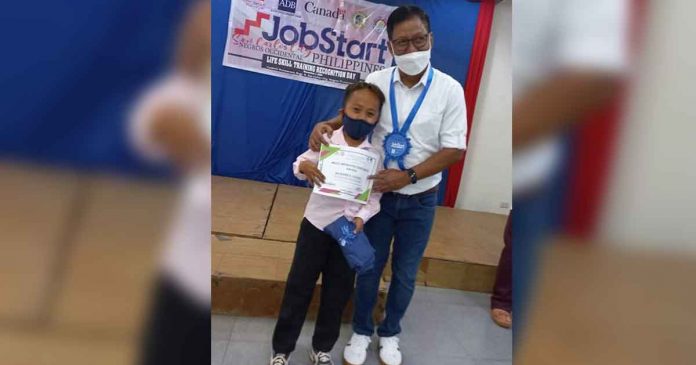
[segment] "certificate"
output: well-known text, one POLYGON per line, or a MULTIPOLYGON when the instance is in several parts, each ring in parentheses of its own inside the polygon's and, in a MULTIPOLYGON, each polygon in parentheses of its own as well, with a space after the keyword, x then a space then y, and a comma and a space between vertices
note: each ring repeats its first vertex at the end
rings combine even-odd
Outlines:
POLYGON ((367 178, 375 174, 378 164, 379 156, 367 150, 346 146, 321 144, 320 157, 318 164, 318 168, 325 177, 325 182, 320 186, 314 186, 313 192, 319 194, 338 198, 359 203, 366 204, 371 193, 373 180, 367 178))

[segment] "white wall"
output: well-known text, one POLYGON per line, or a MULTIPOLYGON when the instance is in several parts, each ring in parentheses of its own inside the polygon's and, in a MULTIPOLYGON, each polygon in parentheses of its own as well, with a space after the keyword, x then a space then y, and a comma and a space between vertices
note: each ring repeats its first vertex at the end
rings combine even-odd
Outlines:
POLYGON ((692 19, 696 6, 694 2, 668 1, 653 3, 649 9, 642 56, 638 60, 635 71, 636 78, 619 140, 613 174, 608 187, 600 232, 603 237, 628 247, 696 254, 696 209, 696 154, 694 150, 696 131, 696 110, 693 106, 696 93, 696 51, 693 46, 693 37, 696 27, 692 19))
POLYGON ((512 201, 511 123, 512 113, 511 41, 512 11, 511 0, 506 0, 496 5, 485 65, 479 92, 469 144, 458 196, 455 207, 460 209, 507 214, 512 201))

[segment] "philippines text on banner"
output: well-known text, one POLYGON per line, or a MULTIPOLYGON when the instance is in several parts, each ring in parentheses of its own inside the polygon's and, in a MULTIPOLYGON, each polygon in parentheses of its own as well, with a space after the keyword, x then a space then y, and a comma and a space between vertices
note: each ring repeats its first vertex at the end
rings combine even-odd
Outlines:
POLYGON ((392 65, 392 57, 388 50, 386 26, 387 19, 394 7, 358 0, 234 0, 230 11, 228 34, 223 61, 223 65, 310 83, 344 89, 347 84, 362 80, 370 73, 392 65))

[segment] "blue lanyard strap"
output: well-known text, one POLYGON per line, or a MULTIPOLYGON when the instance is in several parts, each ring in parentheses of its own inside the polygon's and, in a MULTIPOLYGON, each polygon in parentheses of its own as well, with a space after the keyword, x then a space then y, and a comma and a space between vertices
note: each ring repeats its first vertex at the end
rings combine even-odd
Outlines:
POLYGON ((390 102, 393 130, 394 133, 399 133, 405 136, 418 111, 420 108, 432 82, 434 72, 431 65, 426 84, 424 88, 410 112, 400 131, 399 127, 396 101, 394 83, 394 75, 397 68, 394 68, 391 76, 390 85, 390 102))

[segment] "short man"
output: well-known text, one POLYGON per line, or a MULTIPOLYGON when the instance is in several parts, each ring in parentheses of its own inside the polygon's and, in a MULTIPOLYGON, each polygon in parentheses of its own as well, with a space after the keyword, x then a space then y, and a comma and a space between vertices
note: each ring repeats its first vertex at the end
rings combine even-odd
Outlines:
MULTIPOLYGON (((466 143, 466 108, 462 86, 453 78, 429 65, 433 41, 428 14, 414 6, 401 6, 393 11, 387 22, 390 52, 394 55, 397 66, 374 72, 366 77, 366 81, 377 85, 387 97, 372 137, 373 146, 381 146, 386 168, 374 177, 374 189, 384 193, 381 202, 382 210, 366 224, 365 231, 376 251, 375 269, 357 277, 353 326, 354 334, 344 350, 344 362, 351 365, 362 365, 366 358, 366 352, 375 329, 372 316, 378 293, 380 279, 393 242, 392 265, 392 278, 386 304, 386 316, 377 330, 381 363, 388 365, 399 365, 402 361, 397 335, 401 332, 400 322, 408 307, 414 292, 416 276, 432 227, 437 201, 437 188, 442 179, 441 171, 462 158, 466 143)), ((340 127, 340 120, 335 120, 317 124, 310 139, 310 148, 318 150, 324 135, 340 127)))

